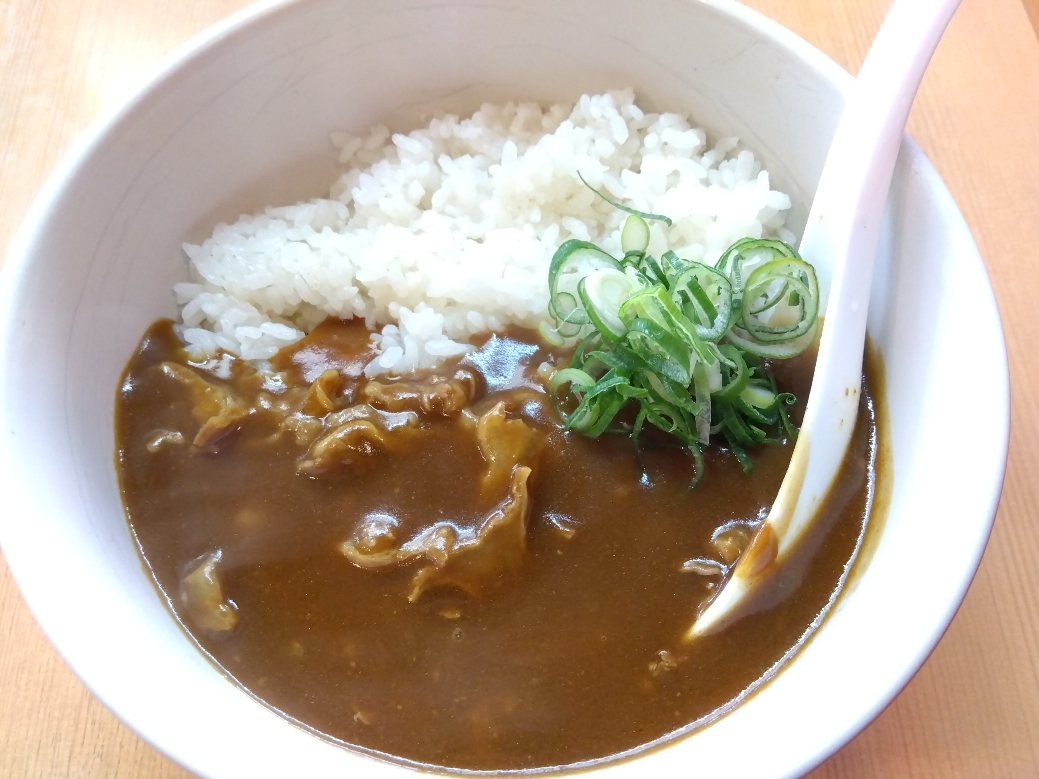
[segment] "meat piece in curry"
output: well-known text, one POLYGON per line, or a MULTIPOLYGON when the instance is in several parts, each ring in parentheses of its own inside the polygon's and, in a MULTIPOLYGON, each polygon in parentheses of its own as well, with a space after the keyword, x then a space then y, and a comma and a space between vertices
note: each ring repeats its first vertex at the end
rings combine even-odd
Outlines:
MULTIPOLYGON (((871 396, 865 392, 852 448, 825 515, 766 605, 717 634, 688 643, 683 637, 701 605, 713 594, 771 504, 790 458, 791 443, 756 450, 752 476, 723 448, 705 452, 706 477, 691 491, 696 465, 666 437, 646 436, 639 452, 621 435, 593 440, 565 431, 543 387, 544 366, 566 359, 541 347, 532 333, 515 330, 485 338, 474 352, 437 370, 398 378, 366 379, 363 370, 375 353, 362 323, 329 320, 263 365, 232 358, 191 361, 168 320, 152 325, 127 367, 116 404, 119 479, 129 522, 154 577, 186 629, 225 672, 266 704, 334 740, 418 764, 482 770, 540 768, 608 758, 707 721, 756 686, 803 637, 834 597, 863 532, 876 451, 871 396)), ((783 387, 807 398, 811 356, 772 367, 783 387)))

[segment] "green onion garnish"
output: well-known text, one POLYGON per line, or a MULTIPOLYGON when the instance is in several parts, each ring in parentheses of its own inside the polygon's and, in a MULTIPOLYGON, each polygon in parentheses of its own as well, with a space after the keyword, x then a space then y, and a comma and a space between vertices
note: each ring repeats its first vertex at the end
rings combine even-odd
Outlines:
POLYGON ((584 178, 582 174, 578 171, 578 176, 584 185, 603 200, 612 206, 622 211, 639 217, 645 220, 654 220, 661 221, 671 227, 673 221, 667 216, 639 211, 615 202, 602 193, 591 186, 584 178))
POLYGON ((704 475, 702 450, 716 434, 748 473, 753 468, 747 448, 797 436, 784 407, 796 402, 792 394, 778 392, 761 358, 781 359, 798 355, 813 343, 818 327, 819 294, 815 271, 792 247, 776 239, 741 239, 728 248, 713 267, 666 251, 658 260, 646 253, 651 239, 647 219, 672 224, 669 217, 637 211, 614 202, 593 188, 602 199, 630 214, 621 230, 622 259, 617 259, 588 241, 568 240, 554 254, 549 271, 549 310, 556 327, 542 326, 542 335, 553 345, 579 340, 570 365, 554 374, 548 387, 567 428, 595 438, 604 433, 628 434, 637 445, 646 422, 679 439, 695 460, 695 484, 704 475))

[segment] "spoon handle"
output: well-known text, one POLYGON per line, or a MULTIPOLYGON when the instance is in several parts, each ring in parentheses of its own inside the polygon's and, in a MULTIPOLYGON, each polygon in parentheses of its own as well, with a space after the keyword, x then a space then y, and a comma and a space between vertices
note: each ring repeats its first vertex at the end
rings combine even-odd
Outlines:
POLYGON ((842 463, 854 427, 858 409, 867 313, 881 220, 910 108, 932 54, 961 0, 896 0, 884 21, 853 86, 828 153, 799 250, 803 258, 817 267, 834 267, 828 297, 823 283, 819 292, 826 302, 826 316, 812 385, 801 430, 791 462, 772 509, 737 564, 732 575, 691 628, 688 637, 714 632, 737 616, 740 604, 782 562, 810 525, 842 463))

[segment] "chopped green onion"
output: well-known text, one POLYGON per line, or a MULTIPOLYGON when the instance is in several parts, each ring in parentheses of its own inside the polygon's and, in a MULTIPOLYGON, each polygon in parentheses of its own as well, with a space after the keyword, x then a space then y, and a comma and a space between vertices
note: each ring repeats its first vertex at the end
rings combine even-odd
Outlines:
POLYGON ((624 323, 618 315, 621 306, 633 292, 634 284, 626 274, 616 269, 608 268, 594 271, 579 281, 578 286, 579 297, 591 322, 607 340, 616 341, 624 334, 626 329, 624 323))
POLYGON ((622 211, 639 217, 645 220, 653 220, 662 221, 670 227, 673 221, 667 216, 639 211, 615 202, 590 185, 578 171, 578 177, 584 185, 603 200, 612 206, 622 211))
POLYGON ((626 220, 621 233, 621 246, 626 255, 633 253, 644 253, 648 247, 650 240, 650 229, 645 219, 638 215, 632 213, 626 220))
POLYGON ((678 438, 693 458, 696 472, 692 487, 704 476, 703 448, 718 434, 746 472, 752 469, 748 448, 797 436, 784 407, 796 401, 790 393, 779 393, 761 358, 779 359, 799 354, 811 345, 818 330, 819 291, 814 269, 787 244, 771 239, 740 239, 725 251, 714 267, 665 251, 659 261, 646 253, 650 239, 649 218, 672 224, 666 216, 635 211, 592 191, 629 215, 620 234, 623 257, 620 261, 589 242, 570 239, 554 255, 549 268, 549 310, 556 327, 541 324, 542 337, 557 347, 573 336, 581 338, 568 367, 553 373, 548 388, 566 428, 593 437, 608 433, 632 437, 646 484, 650 483, 642 463, 639 439, 646 423, 678 438), (617 416, 630 403, 637 410, 631 427, 617 416))
POLYGON ((747 386, 738 394, 743 401, 749 405, 761 409, 772 407, 776 399, 776 394, 770 387, 759 382, 756 382, 747 386))
POLYGON ((707 379, 705 368, 702 364, 695 366, 693 374, 693 383, 696 400, 701 409, 695 416, 696 426, 699 443, 705 445, 709 444, 711 421, 711 413, 710 390, 707 379))
POLYGON ((718 347, 723 355, 733 362, 735 367, 730 370, 730 376, 720 389, 712 396, 722 400, 731 400, 746 391, 749 384, 750 372, 743 356, 738 349, 728 344, 718 347))
POLYGON ((698 335, 704 340, 717 342, 728 330, 733 321, 732 296, 732 286, 729 279, 715 269, 697 262, 690 262, 676 278, 671 286, 671 295, 677 306, 690 314, 689 318, 695 322, 698 335))
POLYGON ((747 277, 743 298, 744 302, 740 324, 754 339, 760 342, 789 342, 803 335, 816 325, 818 310, 818 287, 814 270, 811 265, 798 258, 792 257, 771 260, 758 267, 747 277), (779 309, 788 290, 796 297, 798 304, 787 306, 785 311, 779 309), (778 288, 778 292, 771 291, 778 288))
POLYGON ((543 321, 539 327, 539 332, 544 340, 553 346, 558 347, 562 346, 566 343, 564 338, 557 329, 552 327, 548 323, 543 321))
POLYGON ((559 324, 583 325, 589 322, 583 308, 578 304, 577 287, 579 281, 593 271, 605 268, 621 269, 620 263, 608 254, 589 242, 572 239, 563 243, 554 255, 549 267, 549 311, 559 324))
POLYGON ((592 377, 583 371, 575 368, 567 368, 555 372, 550 380, 549 391, 555 393, 564 384, 570 384, 572 391, 582 392, 592 388, 596 382, 592 377))
POLYGON ((802 353, 814 343, 818 327, 818 319, 808 331, 800 337, 791 340, 766 343, 760 342, 748 333, 740 328, 732 326, 726 336, 726 340, 746 353, 760 357, 778 359, 788 359, 802 353))

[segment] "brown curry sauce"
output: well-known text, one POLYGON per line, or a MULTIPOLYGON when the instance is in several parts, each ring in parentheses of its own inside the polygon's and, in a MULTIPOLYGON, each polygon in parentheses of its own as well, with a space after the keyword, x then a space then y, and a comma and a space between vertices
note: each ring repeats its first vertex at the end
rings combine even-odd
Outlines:
MULTIPOLYGON (((152 325, 128 365, 116 401, 117 466, 129 523, 154 579, 188 632, 227 674, 268 705, 309 728, 346 744, 420 764, 476 770, 511 770, 575 764, 625 753, 712 718, 757 685, 806 635, 834 597, 863 533, 877 450, 872 399, 864 392, 852 445, 825 514, 758 611, 716 634, 687 643, 681 639, 721 578, 682 568, 687 560, 731 561, 770 506, 789 462, 792 444, 764 446, 752 453, 756 470, 748 477, 729 453, 713 446, 706 454, 706 476, 692 492, 693 463, 664 439, 643 449, 644 472, 627 437, 591 439, 563 432, 535 372, 551 356, 524 330, 493 336, 473 355, 435 374, 441 387, 426 396, 402 386, 369 387, 361 369, 373 356, 363 325, 330 320, 275 357, 266 375, 238 359, 191 364, 168 319, 152 325), (476 420, 521 434, 499 479, 476 433, 476 420), (443 560, 431 544, 414 543, 433 527, 470 551, 443 560), (204 613, 193 587, 200 582, 222 611, 204 613), (379 405, 334 428, 331 414, 379 405), (335 456, 327 462, 315 453, 326 437, 335 456), (521 525, 513 521, 522 499, 530 503, 521 525)), ((772 366, 781 387, 807 398, 813 358, 805 356, 772 366)))

